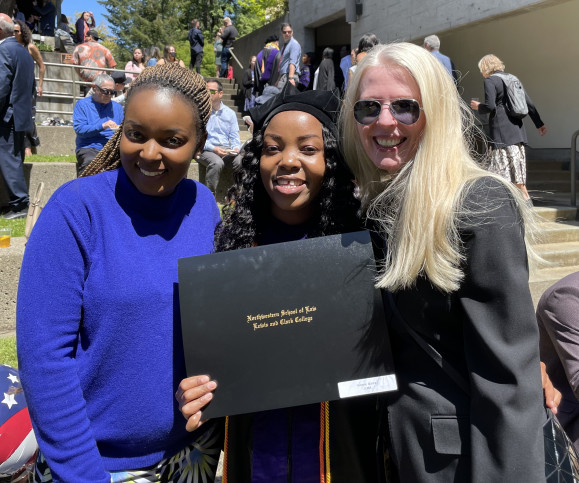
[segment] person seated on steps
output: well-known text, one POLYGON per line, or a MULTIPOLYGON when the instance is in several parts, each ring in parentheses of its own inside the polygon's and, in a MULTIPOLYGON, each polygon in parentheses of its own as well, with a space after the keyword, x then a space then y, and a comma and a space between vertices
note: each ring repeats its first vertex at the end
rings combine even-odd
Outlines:
POLYGON ((217 80, 207 82, 210 93, 212 105, 212 110, 207 127, 208 136, 202 153, 198 156, 197 161, 206 168, 205 184, 215 196, 220 175, 225 163, 232 164, 234 170, 239 169, 239 163, 236 157, 240 150, 241 146, 238 121, 235 112, 222 102, 223 92, 223 85, 217 80))

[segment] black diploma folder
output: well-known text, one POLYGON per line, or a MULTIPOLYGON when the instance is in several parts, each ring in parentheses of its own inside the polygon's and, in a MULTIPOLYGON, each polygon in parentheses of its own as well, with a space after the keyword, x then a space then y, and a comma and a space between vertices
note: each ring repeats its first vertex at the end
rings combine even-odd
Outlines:
POLYGON ((179 294, 187 376, 206 374, 218 382, 213 400, 203 411, 204 418, 260 411, 395 390, 396 385, 381 295, 373 286, 376 272, 369 232, 357 232, 255 247, 188 258, 179 259, 179 294))

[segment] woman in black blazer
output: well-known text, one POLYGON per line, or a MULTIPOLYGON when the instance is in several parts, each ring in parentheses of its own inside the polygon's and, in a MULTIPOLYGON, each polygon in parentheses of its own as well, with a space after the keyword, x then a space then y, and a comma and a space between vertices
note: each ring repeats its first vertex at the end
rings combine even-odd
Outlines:
MULTIPOLYGON (((483 114, 490 113, 489 124, 491 143, 491 157, 489 170, 514 183, 522 192, 525 199, 532 206, 532 202, 526 188, 526 157, 524 145, 527 144, 527 135, 523 124, 523 120, 509 116, 505 108, 507 96, 504 82, 496 73, 500 74, 504 73, 504 63, 493 54, 485 55, 480 61, 478 65, 484 79, 485 103, 472 100, 470 104, 472 108, 483 114)), ((546 133, 547 129, 529 96, 525 94, 530 117, 542 136, 546 133)))
POLYGON ((518 482, 545 482, 542 423, 546 420, 541 387, 538 332, 528 283, 527 242, 536 229, 531 210, 524 201, 520 190, 502 178, 481 168, 471 156, 463 128, 474 124, 473 113, 459 97, 452 79, 439 61, 426 50, 408 42, 375 46, 360 63, 345 96, 341 114, 345 156, 355 175, 364 213, 379 234, 383 255, 377 286, 392 295, 393 305, 386 305, 398 390, 384 397, 383 430, 393 467, 393 481, 413 483, 429 482, 518 482), (466 392, 411 337, 411 328, 439 352, 445 365, 451 365, 466 381, 466 392), (405 322, 393 315, 397 309, 405 322))
POLYGON ((251 108, 254 106, 255 102, 255 72, 256 56, 252 56, 250 60, 248 68, 244 71, 242 79, 242 83, 244 90, 244 95, 245 99, 243 113, 247 112, 251 108))

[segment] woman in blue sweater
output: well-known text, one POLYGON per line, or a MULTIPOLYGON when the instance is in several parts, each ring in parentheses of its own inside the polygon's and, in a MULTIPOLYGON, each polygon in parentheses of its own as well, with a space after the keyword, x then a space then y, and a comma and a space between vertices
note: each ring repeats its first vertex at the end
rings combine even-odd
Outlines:
MULTIPOLYGON (((250 111, 257 133, 248 145, 236 183, 229 193, 231 201, 224 209, 224 222, 216 237, 216 251, 223 251, 355 231, 361 226, 358 217, 359 203, 355 196, 353 178, 340 152, 337 141, 337 129, 334 121, 339 105, 338 99, 329 91, 308 91, 300 93, 288 83, 283 93, 250 111)), ((223 483, 273 483, 295 481, 306 483, 329 481, 336 483, 367 483, 377 481, 376 460, 376 399, 369 396, 227 417, 223 483), (321 430, 329 427, 329 437, 321 430)), ((217 384, 206 376, 197 376, 183 380, 176 395, 190 431, 199 427, 202 407, 219 394, 212 394, 217 384)))
POLYGON ((214 231, 220 219, 215 200, 206 187, 185 177, 191 160, 204 145, 211 106, 209 93, 202 77, 175 64, 148 68, 134 81, 127 96, 125 118, 120 128, 81 177, 62 186, 49 200, 30 237, 23 262, 18 296, 17 325, 19 368, 40 450, 36 480, 66 482, 175 481, 197 473, 212 481, 222 442, 222 429, 215 422, 192 433, 186 431, 173 395, 185 374, 177 294, 177 259, 212 252, 214 231))

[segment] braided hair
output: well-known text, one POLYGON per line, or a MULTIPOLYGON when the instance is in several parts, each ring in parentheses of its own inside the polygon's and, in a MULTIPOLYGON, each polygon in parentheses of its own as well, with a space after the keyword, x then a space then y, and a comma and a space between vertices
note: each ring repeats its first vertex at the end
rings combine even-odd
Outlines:
MULTIPOLYGON (((258 236, 271 218, 271 200, 264 187, 260 173, 260 160, 264 142, 263 139, 264 130, 256 132, 252 140, 247 144, 242 162, 242 169, 237 173, 235 183, 228 192, 228 202, 223 209, 223 221, 216 231, 215 248, 217 252, 250 247, 254 245, 258 236)), ((355 196, 355 185, 352 179, 351 171, 347 168, 334 133, 322 124, 322 133, 324 145, 325 170, 320 190, 313 203, 315 208, 309 238, 355 231, 361 228, 359 216, 360 202, 355 196)))
MULTIPOLYGON (((181 96, 185 101, 189 102, 195 114, 199 138, 205 134, 208 120, 211 113, 211 103, 210 94, 205 81, 201 75, 175 64, 165 64, 145 68, 142 72, 131 84, 126 97, 125 110, 129 106, 132 96, 137 92, 144 89, 168 89, 181 96)), ((121 165, 120 158, 120 144, 123 134, 124 121, 119 128, 109 140, 94 160, 90 163, 81 176, 90 176, 105 171, 118 169, 121 165)))

